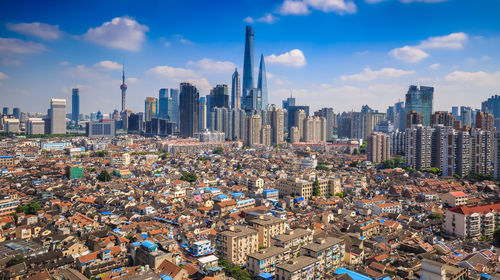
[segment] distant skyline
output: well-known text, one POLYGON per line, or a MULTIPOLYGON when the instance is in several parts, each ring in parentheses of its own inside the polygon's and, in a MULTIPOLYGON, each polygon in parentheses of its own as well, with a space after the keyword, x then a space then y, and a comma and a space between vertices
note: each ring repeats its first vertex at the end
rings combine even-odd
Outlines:
MULTIPOLYGON (((72 88, 79 88, 81 114, 100 111, 108 113, 121 108, 122 63, 126 64, 127 108, 136 112, 143 111, 146 96, 158 97, 159 88, 179 88, 179 82, 193 82, 204 97, 216 84, 226 84, 231 88, 231 78, 235 68, 242 74, 245 42, 245 24, 254 28, 255 60, 264 55, 266 64, 269 103, 278 105, 292 93, 299 105, 309 104, 312 110, 330 106, 337 112, 360 109, 363 104, 382 111, 399 100, 403 100, 410 84, 434 86, 434 110, 451 110, 452 106, 470 106, 480 109, 480 103, 492 95, 500 93, 500 23, 498 16, 500 1, 434 0, 329 0, 153 1, 50 1, 0 1, 0 107, 19 107, 24 112, 46 112, 50 105, 50 98, 65 98, 70 105, 72 88)), ((260 61, 253 60, 255 74, 260 61)))

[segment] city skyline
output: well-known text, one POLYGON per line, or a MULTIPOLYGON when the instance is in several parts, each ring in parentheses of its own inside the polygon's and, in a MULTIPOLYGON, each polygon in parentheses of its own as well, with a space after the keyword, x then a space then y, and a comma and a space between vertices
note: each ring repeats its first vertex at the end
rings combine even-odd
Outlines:
MULTIPOLYGON (((298 10, 289 9, 289 1, 258 1, 249 9, 238 10, 232 15, 221 14, 232 26, 207 23, 207 32, 200 32, 198 20, 182 26, 178 23, 158 24, 154 12, 144 8, 134 10, 135 5, 131 0, 109 14, 112 7, 105 5, 102 12, 80 23, 72 23, 61 11, 79 8, 74 13, 81 14, 97 5, 94 1, 77 8, 60 2, 59 12, 51 16, 47 8, 33 2, 30 10, 16 5, 30 6, 30 0, 17 3, 2 4, 4 26, 0 28, 0 90, 3 99, 2 106, 19 107, 24 111, 45 112, 49 98, 63 98, 70 102, 72 87, 80 88, 80 112, 110 112, 121 107, 120 90, 123 62, 127 63, 127 108, 140 112, 146 96, 155 96, 160 88, 178 88, 180 82, 192 82, 200 91, 200 96, 208 95, 211 88, 218 84, 226 84, 231 88, 231 76, 235 68, 243 69, 244 28, 248 23, 255 29, 255 56, 253 62, 253 79, 255 84, 260 54, 264 55, 266 63, 269 103, 279 105, 292 92, 298 103, 310 105, 313 111, 325 106, 333 107, 335 112, 358 110, 364 103, 381 111, 403 99, 410 83, 435 87, 435 110, 451 110, 451 106, 470 105, 474 108, 480 108, 480 102, 497 93, 500 83, 497 56, 493 49, 499 45, 499 23, 495 21, 492 13, 499 4, 492 1, 485 1, 480 9, 480 18, 465 1, 437 1, 440 3, 403 3, 399 1, 338 1, 346 6, 332 4, 314 5, 314 1, 295 1, 300 4, 298 10), (433 26, 426 22, 412 23, 403 20, 403 15, 416 15, 424 12, 433 26), (372 22, 374 28, 385 26, 382 30, 361 30, 353 24, 357 18, 362 23, 372 22), (450 16, 444 12, 453 10, 456 18, 466 14, 461 24, 445 23, 450 16), (392 16, 375 23, 371 21, 376 13, 386 13, 392 16), (313 30, 305 28, 319 22, 324 23, 313 30), (343 24, 344 30, 331 29, 336 24, 343 24), (402 26, 387 28, 396 22, 402 26), (34 14, 35 7, 44 12, 34 14)), ((252 6, 249 0, 233 3, 222 1, 209 7, 209 12, 223 4, 225 10, 252 6)), ((181 12, 185 8, 184 3, 163 4, 181 12)), ((205 4, 195 1, 201 10, 205 4)))

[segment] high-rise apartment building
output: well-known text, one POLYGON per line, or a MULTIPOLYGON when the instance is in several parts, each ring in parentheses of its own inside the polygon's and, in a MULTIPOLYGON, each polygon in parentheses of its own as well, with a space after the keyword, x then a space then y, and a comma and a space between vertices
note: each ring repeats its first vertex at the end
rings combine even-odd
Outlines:
POLYGON ((390 146, 390 137, 385 134, 377 132, 372 132, 368 137, 367 145, 366 149, 368 161, 375 163, 383 162, 387 160, 391 159, 390 146))
POLYGON ((33 135, 44 134, 45 131, 44 128, 45 123, 43 119, 39 118, 29 118, 26 123, 26 133, 29 135, 33 135))
POLYGON ((300 139, 299 141, 303 141, 304 137, 304 121, 307 116, 306 112, 304 110, 300 109, 295 111, 294 122, 294 126, 297 127, 299 133, 300 139))
POLYGON ((284 142, 284 110, 276 107, 273 107, 271 113, 271 144, 275 145, 284 142))
POLYGON ((247 255, 258 251, 259 244, 258 235, 258 231, 252 228, 243 226, 230 226, 225 230, 218 233, 216 241, 217 249, 223 259, 227 260, 235 264, 242 265, 246 264, 247 259, 247 255))
POLYGON ((413 110, 408 114, 406 116, 406 127, 407 129, 412 127, 414 125, 423 125, 423 115, 413 110))
POLYGON ((255 145, 261 144, 261 135, 262 123, 261 116, 257 114, 252 114, 254 115, 249 115, 247 118, 247 128, 246 139, 245 144, 250 147, 254 146, 255 145))
POLYGON ((494 122, 494 118, 493 114, 489 113, 484 113, 480 111, 479 110, 476 114, 475 123, 475 127, 478 129, 488 130, 491 131, 495 130, 494 122))
MULTIPOLYGON (((433 98, 434 88, 432 87, 422 86, 418 87, 414 85, 411 85, 406 95, 405 110, 405 114, 407 115, 414 111, 422 115, 423 119, 423 126, 430 126, 430 118, 433 111, 433 98)), ((407 128, 412 127, 407 125, 406 125, 407 128)))
POLYGON ((207 102, 208 106, 208 110, 211 112, 214 108, 229 108, 229 99, 228 86, 224 84, 220 84, 210 90, 210 94, 208 97, 209 100, 207 102))
POLYGON ((326 140, 329 141, 333 140, 333 131, 335 124, 335 115, 333 111, 333 108, 323 108, 316 112, 315 111, 315 115, 320 117, 324 117, 326 121, 326 140))
POLYGON ((66 99, 57 99, 53 98, 52 100, 51 98, 50 118, 50 134, 66 134, 66 99))
POLYGON ((492 131, 476 129, 471 129, 471 146, 472 144, 471 153, 471 172, 478 174, 492 175, 493 171, 494 149, 494 132, 492 131))
POLYGON ((423 169, 429 169, 431 166, 431 152, 432 136, 433 130, 430 126, 415 125, 406 130, 406 141, 405 148, 406 152, 405 156, 407 165, 413 168, 418 170, 423 169))
POLYGON ((494 149, 495 150, 494 159, 494 177, 497 181, 498 180, 500 179, 500 131, 496 131, 498 132, 495 132, 494 149))
POLYGON ((451 127, 455 126, 454 125, 455 119, 452 113, 447 112, 443 111, 436 111, 435 113, 431 115, 431 126, 440 125, 451 127))
POLYGON ((268 104, 268 97, 267 82, 265 66, 264 57, 265 56, 261 55, 260 65, 259 68, 258 83, 257 88, 260 90, 261 94, 261 105, 264 110, 267 110, 268 104))
POLYGON ((146 122, 158 117, 158 102, 157 98, 153 97, 146 97, 145 104, 145 120, 146 122))
POLYGON ((73 88, 72 91, 72 121, 76 124, 77 124, 79 120, 80 108, 79 93, 79 89, 77 88, 73 88))
POLYGON ((396 130, 390 134, 390 137, 391 155, 403 155, 405 152, 405 139, 406 135, 405 131, 402 131, 396 130))
POLYGON ((485 113, 489 113, 493 114, 494 118, 495 126, 497 131, 500 131, 500 95, 494 95, 486 100, 486 101, 482 102, 481 111, 485 113))
MULTIPOLYGON (((290 105, 291 103, 288 106, 288 125, 287 130, 290 131, 290 128, 293 126, 299 127, 299 123, 302 123, 302 121, 300 121, 296 120, 296 111, 301 110, 302 110, 305 112, 305 116, 309 116, 309 106, 297 105, 290 105)), ((295 104, 295 100, 293 100, 294 102, 295 104)))
POLYGON ((241 107, 241 91, 240 76, 236 68, 235 71, 232 76, 231 91, 231 108, 234 109, 240 109, 241 107))
POLYGON ((94 122, 88 122, 86 125, 86 137, 112 137, 116 136, 115 124, 114 120, 107 119, 109 120, 102 120, 94 122))
POLYGON ((192 137, 199 132, 199 92, 197 88, 193 85, 189 83, 181 83, 180 86, 179 107, 180 114, 180 133, 181 137, 192 137))
POLYGON ((254 31, 253 27, 246 25, 245 44, 244 56, 243 73, 243 91, 245 94, 247 89, 251 89, 255 87, 253 76, 254 66, 254 31))
POLYGON ((271 144, 271 126, 269 125, 263 125, 261 129, 261 134, 260 139, 261 137, 261 144, 265 146, 270 146, 271 144))
POLYGON ((456 130, 456 138, 455 143, 456 147, 455 160, 455 173, 462 177, 467 175, 470 173, 471 167, 472 146, 471 139, 469 132, 461 130, 456 130))

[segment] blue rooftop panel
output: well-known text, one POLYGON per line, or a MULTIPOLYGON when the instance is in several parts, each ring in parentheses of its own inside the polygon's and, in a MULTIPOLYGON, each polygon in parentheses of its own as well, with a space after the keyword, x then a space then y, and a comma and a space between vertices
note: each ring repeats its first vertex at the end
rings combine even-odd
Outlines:
POLYGON ((142 241, 142 245, 146 247, 147 248, 152 248, 156 246, 157 246, 154 242, 147 240, 143 242, 142 241))

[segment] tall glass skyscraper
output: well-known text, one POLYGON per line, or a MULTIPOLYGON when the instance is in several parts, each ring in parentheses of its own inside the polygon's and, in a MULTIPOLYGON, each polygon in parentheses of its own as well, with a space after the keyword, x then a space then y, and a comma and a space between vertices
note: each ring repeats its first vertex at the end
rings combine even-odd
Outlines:
POLYGON ((180 119, 180 136, 185 138, 192 137, 199 132, 199 92, 197 88, 193 85, 189 83, 181 83, 180 86, 179 105, 180 119))
POLYGON ((72 91, 72 116, 71 120, 76 123, 78 122, 79 118, 79 110, 80 106, 79 99, 79 89, 77 88, 73 88, 72 91))
POLYGON ((406 95, 405 110, 405 116, 409 115, 411 111, 415 111, 423 116, 423 126, 430 126, 430 118, 433 112, 433 96, 434 88, 432 87, 422 86, 418 87, 414 85, 411 85, 406 95))
POLYGON ((253 27, 247 25, 246 28, 245 44, 243 72, 243 92, 246 92, 246 89, 254 88, 253 70, 254 68, 254 31, 253 27))
POLYGON ((240 80, 240 76, 236 68, 235 71, 232 76, 232 80, 231 97, 231 108, 234 109, 240 109, 241 107, 241 91, 240 80))
POLYGON ((145 104, 145 121, 151 121, 153 118, 157 118, 158 101, 157 100, 155 97, 146 97, 145 104))
POLYGON ((173 102, 172 98, 170 98, 168 93, 168 89, 162 88, 164 89, 160 89, 159 94, 159 100, 158 105, 159 103, 158 110, 158 117, 161 119, 169 119, 170 121, 173 110, 173 102))
POLYGON ((267 109, 268 103, 268 99, 267 82, 265 66, 264 57, 265 56, 261 55, 260 65, 259 67, 258 84, 258 88, 261 92, 261 99, 262 107, 263 109, 267 109))
POLYGON ((175 89, 171 88, 170 91, 170 97, 172 100, 172 114, 170 117, 170 121, 175 122, 179 128, 179 89, 175 89))

